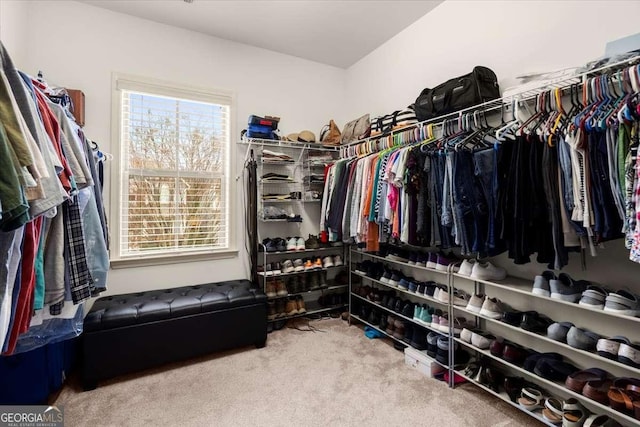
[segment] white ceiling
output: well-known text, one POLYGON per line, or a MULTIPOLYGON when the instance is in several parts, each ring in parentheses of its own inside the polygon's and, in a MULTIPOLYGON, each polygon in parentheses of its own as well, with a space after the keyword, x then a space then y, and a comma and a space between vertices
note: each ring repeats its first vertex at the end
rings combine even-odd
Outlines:
POLYGON ((435 1, 416 0, 404 1, 321 0, 245 1, 194 0, 190 5, 183 0, 79 0, 84 3, 154 21, 211 35, 217 37, 251 45, 343 68, 349 67, 440 4, 443 0, 435 1))

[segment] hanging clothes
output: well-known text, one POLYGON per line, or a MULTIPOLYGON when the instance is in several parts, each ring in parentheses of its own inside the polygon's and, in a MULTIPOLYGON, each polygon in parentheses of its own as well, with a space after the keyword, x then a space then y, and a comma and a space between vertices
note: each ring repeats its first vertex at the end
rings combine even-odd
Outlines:
POLYGON ((44 83, 16 70, 4 46, 0 44, 0 250, 0 349, 3 354, 29 350, 53 340, 58 340, 77 335, 82 323, 82 302, 106 289, 106 281, 109 264, 107 248, 108 232, 103 208, 101 176, 95 161, 91 145, 67 108, 58 104, 61 97, 44 83), (63 319, 71 320, 71 324, 53 321, 63 319))

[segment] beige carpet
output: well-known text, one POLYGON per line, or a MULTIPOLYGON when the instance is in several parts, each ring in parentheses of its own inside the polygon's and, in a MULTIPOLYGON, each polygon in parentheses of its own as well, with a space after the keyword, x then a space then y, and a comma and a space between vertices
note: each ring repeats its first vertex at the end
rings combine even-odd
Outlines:
POLYGON ((229 352, 124 377, 102 384, 94 391, 82 392, 73 381, 63 389, 55 403, 65 407, 65 420, 68 426, 289 426, 443 426, 462 427, 542 425, 533 419, 470 384, 451 390, 443 383, 425 377, 405 365, 403 355, 384 341, 370 340, 364 336, 362 328, 337 319, 311 321, 312 326, 325 332, 313 332, 285 329, 271 333, 266 348, 229 352))

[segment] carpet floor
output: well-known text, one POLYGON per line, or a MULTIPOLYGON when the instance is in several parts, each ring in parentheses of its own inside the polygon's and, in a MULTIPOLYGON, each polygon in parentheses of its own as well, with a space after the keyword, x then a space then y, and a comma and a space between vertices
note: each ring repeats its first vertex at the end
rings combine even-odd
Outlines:
POLYGON ((204 357, 101 383, 95 391, 82 392, 77 381, 70 381, 63 389, 54 404, 64 406, 66 426, 136 426, 143 425, 166 426, 290 426, 428 426, 477 427, 538 426, 542 424, 469 383, 450 390, 444 383, 426 377, 404 364, 404 356, 385 341, 365 338, 361 327, 336 319, 325 319, 308 322, 297 321, 298 329, 288 328, 270 333, 265 349, 251 348, 204 357))

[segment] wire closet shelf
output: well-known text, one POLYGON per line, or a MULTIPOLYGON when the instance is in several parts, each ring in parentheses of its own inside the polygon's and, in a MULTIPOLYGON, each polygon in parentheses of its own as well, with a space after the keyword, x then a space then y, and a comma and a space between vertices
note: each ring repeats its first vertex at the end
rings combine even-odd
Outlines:
POLYGON ((449 126, 453 123, 460 123, 464 114, 479 112, 483 115, 492 111, 507 109, 515 102, 527 102, 535 99, 551 90, 560 90, 562 95, 567 90, 576 85, 581 86, 590 78, 639 63, 640 54, 632 57, 611 63, 571 76, 561 76, 547 80, 535 87, 528 87, 524 84, 521 91, 514 87, 511 94, 482 103, 397 129, 387 134, 374 136, 340 146, 340 158, 350 158, 373 153, 392 146, 400 146, 410 143, 418 142, 420 135, 424 135, 424 130, 428 125, 434 128, 449 126))

